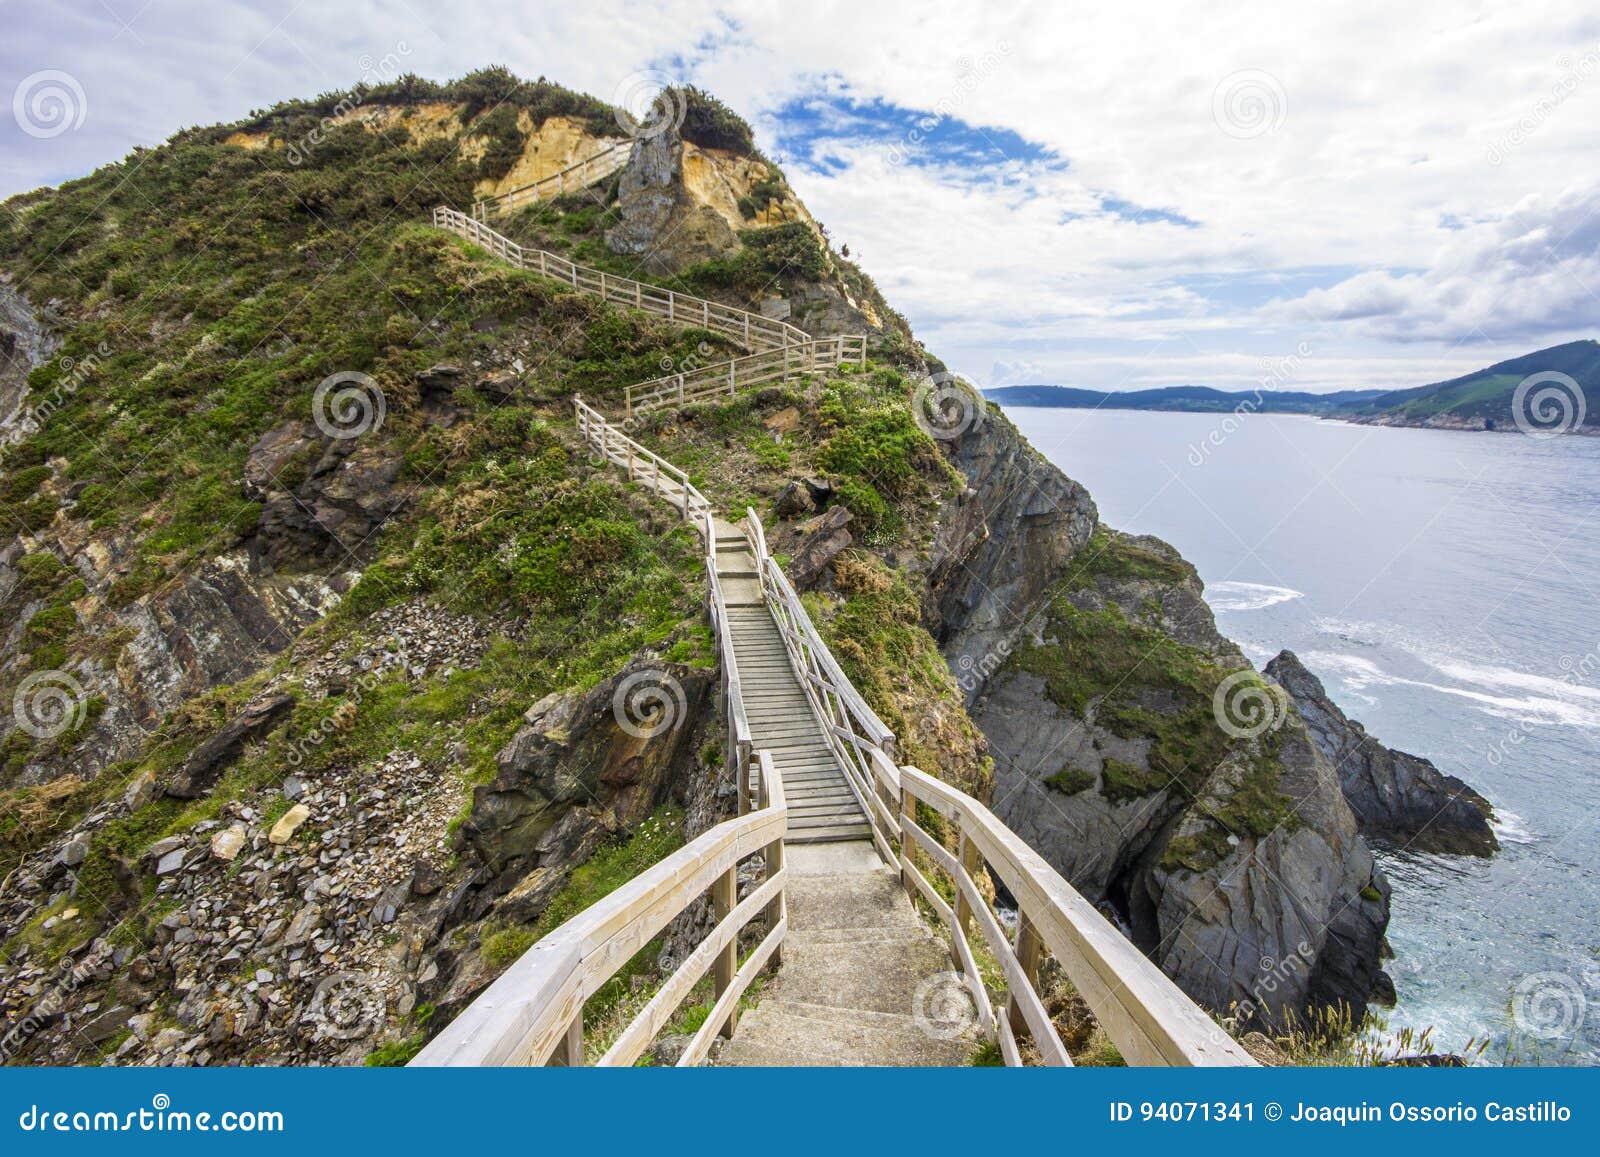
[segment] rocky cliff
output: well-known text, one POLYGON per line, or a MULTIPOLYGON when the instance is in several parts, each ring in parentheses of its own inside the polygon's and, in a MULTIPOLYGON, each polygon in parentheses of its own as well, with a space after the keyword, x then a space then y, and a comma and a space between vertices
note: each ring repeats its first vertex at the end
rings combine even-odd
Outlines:
POLYGON ((1430 761, 1382 745, 1357 722, 1351 720, 1330 700, 1316 676, 1306 669, 1293 652, 1285 650, 1268 663, 1264 671, 1289 693, 1318 747, 1335 768, 1362 833, 1369 839, 1412 851, 1490 856, 1500 847, 1491 826, 1493 811, 1488 801, 1460 779, 1440 772, 1430 761))
POLYGON ((1216 629, 1194 569, 1159 540, 1121 535, 1100 525, 1087 493, 1033 451, 999 413, 988 413, 948 447, 968 486, 941 511, 925 614, 966 694, 995 766, 992 807, 1090 898, 1104 906, 1179 984, 1211 1008, 1272 1024, 1315 1003, 1340 1003, 1361 1011, 1381 977, 1389 888, 1360 835, 1334 769, 1299 717, 1216 629))

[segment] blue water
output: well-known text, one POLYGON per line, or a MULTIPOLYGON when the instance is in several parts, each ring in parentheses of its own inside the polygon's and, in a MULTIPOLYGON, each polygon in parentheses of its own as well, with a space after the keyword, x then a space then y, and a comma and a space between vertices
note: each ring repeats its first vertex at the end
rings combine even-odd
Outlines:
POLYGON ((1390 936, 1399 1001, 1389 1027, 1432 1028, 1436 1047, 1456 1050, 1472 1037, 1491 1040, 1486 1061, 1600 1064, 1600 439, 1372 428, 1290 416, 1177 414, 1011 408, 1007 413, 1041 452, 1091 491, 1106 524, 1165 538, 1198 567, 1220 626, 1260 666, 1282 647, 1296 651, 1344 710, 1387 745, 1422 755, 1475 786, 1495 804, 1503 851, 1493 859, 1382 854, 1394 891, 1390 936))

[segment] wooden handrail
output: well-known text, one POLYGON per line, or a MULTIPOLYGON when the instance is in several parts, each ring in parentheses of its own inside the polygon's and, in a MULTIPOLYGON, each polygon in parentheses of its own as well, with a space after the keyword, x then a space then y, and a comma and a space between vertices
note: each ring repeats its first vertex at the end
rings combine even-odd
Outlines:
POLYGON ((717 397, 732 396, 745 389, 774 382, 786 383, 799 377, 853 363, 865 366, 868 342, 864 334, 803 340, 786 346, 654 378, 625 388, 625 413, 629 417, 668 405, 682 405, 717 397))
MULTIPOLYGON (((757 954, 763 962, 773 954, 787 930, 781 842, 787 830, 787 807, 779 774, 768 753, 756 757, 765 806, 709 830, 535 943, 410 1062, 413 1067, 544 1065, 562 1051, 567 1065, 582 1064, 582 1004, 701 895, 715 888, 718 923, 706 937, 712 948, 692 954, 672 977, 672 990, 685 994, 712 966, 720 966, 716 1008, 679 1063, 693 1064, 703 1057, 717 1031, 731 1032, 734 1004, 751 978, 726 966, 736 949, 738 932, 763 909, 778 912, 757 954), (746 903, 735 904, 739 862, 759 852, 767 855, 766 880, 746 903)), ((608 1065, 631 1065, 675 1008, 652 1000, 600 1061, 608 1065)))
POLYGON ((631 438, 576 394, 573 399, 578 430, 589 446, 608 462, 625 468, 630 480, 640 481, 650 486, 657 497, 679 505, 685 521, 693 523, 705 537, 708 551, 714 556, 715 537, 711 503, 691 482, 688 474, 631 438))
POLYGON ((576 189, 592 184, 615 172, 626 164, 633 144, 632 139, 610 142, 598 152, 548 176, 489 197, 478 199, 474 205, 474 215, 480 220, 487 220, 487 214, 508 212, 523 203, 540 201, 550 193, 561 195, 570 187, 576 189))
POLYGON ((433 209, 433 224, 480 245, 497 256, 521 268, 549 277, 575 290, 595 294, 608 302, 661 316, 674 324, 699 327, 729 337, 753 352, 773 350, 809 341, 809 335, 793 325, 737 308, 574 263, 558 254, 520 245, 471 216, 441 204, 433 209))
POLYGON ((1134 1065, 1255 1065, 1251 1056, 1069 884, 1049 863, 976 799, 912 766, 899 767, 902 796, 900 868, 907 891, 938 901, 934 909, 951 928, 953 946, 981 1006, 987 1003, 966 938, 975 923, 1007 976, 1010 996, 1005 1016, 996 1018, 999 1039, 1008 1063, 1019 1063, 1016 1032, 1029 1031, 1047 1063, 1070 1063, 1035 989, 1040 948, 1054 956, 1126 1061, 1134 1065), (991 870, 1018 902, 1018 933, 1005 937, 977 888, 974 875, 991 870), (918 848, 957 884, 957 907, 952 911, 917 869, 910 850, 918 848), (918 825, 914 813, 919 802, 953 822, 960 853, 953 854, 918 825))

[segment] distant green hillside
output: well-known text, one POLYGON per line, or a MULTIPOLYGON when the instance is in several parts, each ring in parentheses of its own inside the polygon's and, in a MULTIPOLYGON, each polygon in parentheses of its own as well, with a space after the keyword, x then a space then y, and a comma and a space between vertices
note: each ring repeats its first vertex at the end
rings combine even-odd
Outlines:
POLYGON ((1553 347, 1499 363, 1459 378, 1411 389, 1383 393, 1355 411, 1357 419, 1407 425, 1462 424, 1492 428, 1514 425, 1513 398, 1518 385, 1531 375, 1550 372, 1564 374, 1576 381, 1585 394, 1585 426, 1600 426, 1600 342, 1584 340, 1553 347))
MULTIPOLYGON (((1582 340, 1523 355, 1452 380, 1398 391, 1350 390, 1321 394, 1298 391, 1224 391, 1192 385, 1123 392, 1087 390, 1055 385, 1000 386, 985 393, 1005 405, 1058 408, 1103 408, 1189 412, 1226 412, 1236 410, 1309 414, 1375 424, 1481 429, 1515 428, 1513 402, 1518 386, 1533 374, 1562 374, 1576 382, 1583 393, 1584 428, 1600 428, 1600 341, 1582 340)), ((1523 414, 1536 428, 1547 428, 1559 422, 1571 425, 1578 409, 1570 388, 1555 380, 1540 384, 1554 389, 1565 398, 1552 397, 1541 416, 1526 412, 1537 400, 1542 388, 1537 385, 1524 396, 1523 414)))
POLYGON ((1232 392, 1191 385, 1122 392, 1095 391, 1055 385, 1024 385, 996 388, 984 392, 989 398, 1008 405, 1063 408, 1103 408, 1193 412, 1228 412, 1245 405, 1249 410, 1313 414, 1344 413, 1383 394, 1378 390, 1348 391, 1326 394, 1292 391, 1254 391, 1232 392))

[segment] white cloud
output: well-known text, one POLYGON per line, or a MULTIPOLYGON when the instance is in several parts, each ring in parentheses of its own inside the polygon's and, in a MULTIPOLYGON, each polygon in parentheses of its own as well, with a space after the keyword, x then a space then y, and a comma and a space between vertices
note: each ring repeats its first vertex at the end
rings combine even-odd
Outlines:
POLYGON ((1600 314, 1600 185, 1570 190, 1552 199, 1532 194, 1503 216, 1467 228, 1453 235, 1425 270, 1408 274, 1370 271, 1273 307, 1268 313, 1293 319, 1352 323, 1350 328, 1392 341, 1534 339, 1551 333, 1592 331, 1600 314))
POLYGON ((443 9, 409 0, 352 0, 333 7, 274 0, 223 4, 107 2, 8 4, 0 61, 0 100, 28 73, 61 68, 81 81, 90 106, 83 128, 43 142, 20 133, 0 108, 0 187, 9 192, 75 175, 187 125, 231 120, 280 100, 351 86, 367 58, 407 46, 406 65, 439 80, 494 62, 610 98, 633 70, 662 67, 715 92, 752 119, 765 148, 783 144, 778 112, 795 99, 843 92, 909 109, 943 108, 966 123, 1010 131, 1070 161, 1068 169, 1010 164, 982 172, 891 164, 842 117, 832 126, 841 170, 790 173, 800 195, 863 262, 936 353, 980 379, 995 362, 1027 361, 1074 385, 1237 383, 1246 366, 1307 341, 1320 351, 1316 389, 1365 384, 1336 374, 1383 376, 1383 384, 1414 385, 1593 328, 1594 232, 1580 225, 1547 261, 1539 250, 1594 203, 1594 189, 1571 191, 1600 153, 1600 68, 1600 14, 1582 0, 1512 6, 1366 0, 1315 9, 1260 0, 1204 11, 1176 0, 1145 5, 879 2, 818 7, 696 0, 499 3, 459 0, 443 9), (1283 95, 1273 131, 1243 139, 1214 122, 1214 94, 1225 77, 1265 72, 1283 95), (1200 225, 1136 224, 1100 209, 1101 196, 1179 213, 1200 225), (1299 287, 1271 308, 1241 289, 1282 275, 1299 287))

